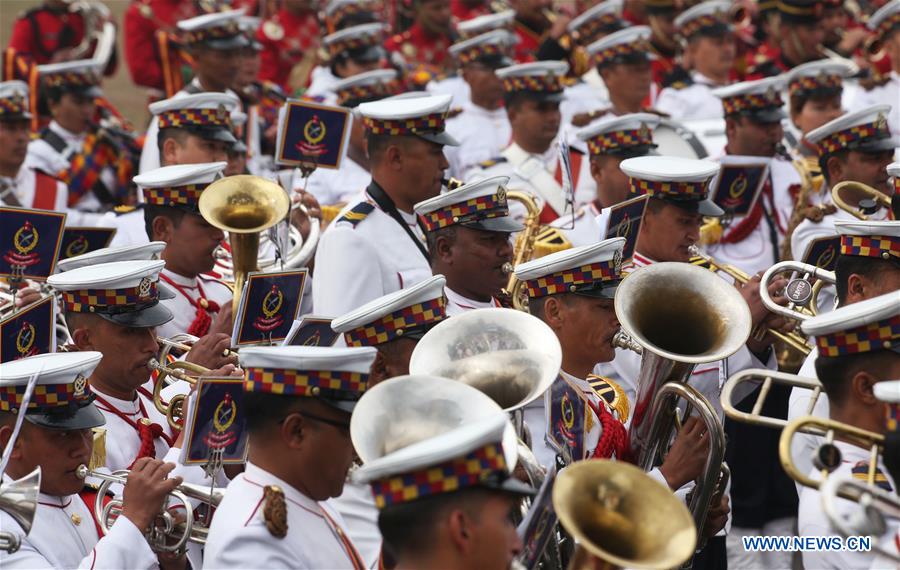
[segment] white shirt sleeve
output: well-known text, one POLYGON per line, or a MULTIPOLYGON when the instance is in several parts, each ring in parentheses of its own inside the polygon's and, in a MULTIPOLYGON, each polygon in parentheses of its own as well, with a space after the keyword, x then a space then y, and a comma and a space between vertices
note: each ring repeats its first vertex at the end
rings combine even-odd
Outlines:
POLYGON ((342 315, 368 302, 385 294, 382 283, 382 276, 378 255, 371 241, 367 241, 364 235, 349 227, 333 227, 324 233, 319 243, 315 257, 315 273, 313 281, 313 305, 316 311, 324 315, 342 315))

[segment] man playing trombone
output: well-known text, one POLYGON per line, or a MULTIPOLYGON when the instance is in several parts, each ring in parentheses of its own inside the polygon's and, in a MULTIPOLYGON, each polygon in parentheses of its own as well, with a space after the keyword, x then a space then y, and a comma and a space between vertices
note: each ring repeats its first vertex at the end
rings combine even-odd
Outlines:
MULTIPOLYGON (((93 403, 94 395, 86 380, 102 360, 99 352, 88 351, 75 353, 44 354, 0 365, 0 447, 13 446, 4 480, 18 479, 40 468, 40 488, 33 527, 17 551, 11 554, 0 549, 0 564, 5 568, 51 568, 142 569, 157 568, 158 561, 143 534, 160 512, 165 497, 181 483, 181 477, 167 478, 175 465, 153 458, 142 458, 135 462, 127 478, 122 512, 105 536, 99 532, 99 521, 95 520, 93 505, 79 493, 89 490, 77 473, 77 468, 88 463, 92 453, 93 440, 92 429, 105 424, 104 416, 93 403), (36 383, 27 410, 20 409, 27 386, 31 377, 36 377, 36 383), (16 441, 11 441, 19 412, 26 414, 16 441)), ((0 511, 0 527, 6 532, 25 534, 14 518, 4 511, 0 511)))

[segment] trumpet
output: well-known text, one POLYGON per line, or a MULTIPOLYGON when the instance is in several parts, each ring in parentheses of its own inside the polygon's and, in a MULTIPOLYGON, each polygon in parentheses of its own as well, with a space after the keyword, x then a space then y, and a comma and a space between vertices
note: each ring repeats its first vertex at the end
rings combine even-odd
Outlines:
POLYGON ((897 494, 869 485, 862 481, 846 477, 828 477, 820 487, 822 507, 832 527, 845 537, 856 536, 873 536, 872 550, 895 561, 900 562, 900 558, 895 549, 889 546, 885 549, 880 543, 879 537, 886 532, 885 513, 894 518, 900 518, 900 498, 897 494), (848 517, 841 516, 837 501, 839 497, 848 499, 859 504, 861 510, 848 517))
POLYGON ((172 377, 187 382, 193 386, 197 381, 196 377, 211 372, 208 368, 192 363, 184 361, 175 361, 167 365, 163 365, 155 359, 151 359, 146 366, 151 370, 158 373, 153 392, 153 403, 158 411, 166 416, 168 424, 174 429, 180 430, 184 412, 184 402, 187 397, 183 394, 176 394, 167 404, 162 401, 161 392, 162 388, 168 384, 168 378, 172 377), (193 374, 187 374, 187 370, 193 374))
POLYGON ((812 394, 810 402, 806 411, 806 415, 811 415, 818 399, 822 393, 823 387, 817 379, 804 377, 763 369, 747 369, 731 376, 723 386, 721 396, 721 404, 725 413, 729 418, 746 423, 781 429, 788 425, 788 420, 762 415, 762 410, 766 399, 773 385, 791 386, 811 390, 812 394), (737 409, 733 396, 736 390, 742 383, 755 382, 762 380, 760 391, 750 412, 744 412, 737 409))
MULTIPOLYGON (((159 361, 165 362, 168 356, 172 350, 177 350, 183 353, 187 353, 191 350, 192 346, 190 346, 200 338, 186 333, 180 333, 168 338, 157 336, 157 343, 161 346, 161 350, 159 354, 159 361)), ((222 353, 222 357, 229 358, 237 355, 235 350, 225 349, 222 353)))
POLYGON ((835 273, 812 265, 794 261, 783 261, 771 266, 763 275, 760 285, 760 293, 762 301, 769 311, 784 317, 802 321, 819 314, 817 300, 818 296, 824 286, 835 284, 836 280, 835 273), (774 302, 768 291, 769 286, 776 276, 788 271, 793 271, 803 276, 791 278, 785 288, 785 295, 789 301, 788 306, 782 306, 774 302))
MULTIPOLYGON (((196 514, 190 499, 201 501, 215 508, 225 496, 222 489, 183 483, 170 493, 170 496, 183 506, 185 521, 178 522, 164 503, 162 506, 156 522, 143 533, 152 550, 163 553, 184 553, 188 542, 205 545, 208 533, 208 527, 203 519, 196 514), (174 539, 174 544, 168 543, 174 539)), ((89 470, 87 466, 81 464, 76 471, 76 475, 80 478, 94 477, 102 481, 98 488, 94 508, 94 513, 102 534, 106 535, 122 511, 123 499, 115 498, 104 504, 104 500, 111 485, 116 484, 126 485, 128 470, 116 471, 110 474, 89 470)))
MULTIPOLYGON (((818 489, 827 478, 827 474, 833 471, 841 464, 841 455, 839 450, 834 444, 835 435, 840 434, 843 439, 860 447, 870 449, 870 455, 867 479, 867 485, 873 487, 879 456, 883 449, 885 439, 884 435, 832 420, 813 416, 804 416, 787 423, 782 432, 779 444, 779 455, 782 466, 787 474, 796 482, 807 487, 818 489), (814 464, 822 473, 822 479, 815 479, 800 471, 795 464, 791 451, 795 433, 804 433, 823 437, 824 441, 813 459, 814 464)), ((852 495, 839 494, 844 498, 852 500, 852 495)))
POLYGON ((837 207, 863 221, 867 221, 869 217, 884 207, 892 212, 892 200, 889 195, 863 183, 852 181, 846 181, 837 184, 831 189, 832 200, 837 207), (851 201, 857 203, 854 208, 843 194, 849 192, 851 201))
MULTIPOLYGON (((38 495, 40 490, 41 474, 41 467, 37 468, 26 476, 6 484, 0 485, 0 509, 10 515, 22 529, 26 536, 31 530, 36 512, 38 495)), ((0 531, 0 549, 11 554, 19 550, 22 537, 10 530, 0 531)))
MULTIPOLYGON (((721 272, 729 276, 737 283, 744 285, 750 281, 750 276, 740 269, 732 265, 727 264, 723 264, 703 252, 696 246, 691 246, 691 254, 700 259, 691 261, 694 265, 698 265, 716 273, 721 272)), ((767 333, 782 341, 790 348, 805 356, 813 349, 806 337, 795 331, 788 333, 783 333, 769 329, 764 330, 759 330, 754 333, 756 337, 762 336, 767 333)))

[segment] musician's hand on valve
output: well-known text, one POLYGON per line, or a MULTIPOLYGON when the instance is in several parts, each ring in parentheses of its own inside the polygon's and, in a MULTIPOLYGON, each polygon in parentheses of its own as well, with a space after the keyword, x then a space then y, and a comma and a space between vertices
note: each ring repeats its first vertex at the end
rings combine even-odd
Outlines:
POLYGON ((300 204, 305 207, 306 211, 301 208, 292 208, 290 218, 292 223, 300 232, 304 240, 308 237, 310 230, 310 218, 315 218, 321 220, 322 216, 321 207, 316 199, 312 194, 307 192, 298 191, 291 196, 292 204, 300 204))
POLYGON ((704 423, 696 417, 692 416, 684 424, 675 438, 674 442, 661 466, 660 471, 671 489, 677 490, 690 481, 697 479, 703 471, 708 455, 709 437, 704 423))
POLYGON ((718 505, 711 505, 706 518, 703 531, 704 537, 708 539, 714 536, 725 527, 730 512, 729 497, 723 494, 718 505))
POLYGON ((17 291, 15 299, 15 307, 24 307, 40 300, 41 298, 41 294, 39 290, 31 287, 24 287, 17 291))
POLYGON ((233 364, 227 364, 216 369, 212 369, 205 373, 200 375, 202 377, 243 377, 243 370, 233 364))
POLYGON ((223 333, 211 333, 199 338, 192 346, 185 359, 186 361, 212 369, 218 369, 230 365, 235 365, 237 361, 236 355, 232 354, 228 357, 224 356, 225 351, 229 349, 231 345, 231 339, 230 335, 223 333))
POLYGON ((148 528, 160 512, 168 494, 182 483, 182 477, 168 478, 169 473, 175 468, 175 464, 148 458, 139 458, 134 464, 128 475, 124 490, 122 515, 128 518, 141 532, 148 528))

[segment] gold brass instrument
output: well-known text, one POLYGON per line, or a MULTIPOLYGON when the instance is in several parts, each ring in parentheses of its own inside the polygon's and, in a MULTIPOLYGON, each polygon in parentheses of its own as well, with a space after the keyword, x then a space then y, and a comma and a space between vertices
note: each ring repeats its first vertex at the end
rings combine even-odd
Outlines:
POLYGON ((873 214, 885 207, 890 213, 892 206, 891 197, 885 193, 865 184, 854 181, 847 181, 836 184, 831 190, 832 200, 837 207, 860 220, 865 221, 873 214))
POLYGON ((795 261, 783 261, 772 266, 763 274, 760 284, 760 295, 764 304, 770 312, 795 320, 802 321, 819 314, 817 299, 822 288, 826 285, 834 285, 836 281, 835 273, 820 268, 816 266, 795 261), (768 288, 775 277, 789 271, 801 276, 791 278, 785 288, 785 295, 789 301, 787 306, 778 305, 769 295, 768 288))
POLYGON ((244 284, 249 272, 257 270, 257 259, 259 250, 260 234, 285 219, 290 209, 290 201, 284 189, 276 183, 257 176, 247 175, 237 175, 220 179, 209 185, 202 194, 198 204, 201 215, 208 223, 228 233, 231 249, 234 286, 233 315, 236 315, 244 284))
MULTIPOLYGON (((185 333, 181 333, 168 337, 161 337, 157 336, 157 342, 161 347, 159 358, 159 362, 165 362, 168 356, 172 350, 176 350, 182 353, 188 353, 192 348, 192 344, 200 339, 196 336, 185 333)), ((222 354, 223 357, 228 358, 236 355, 236 351, 225 349, 222 354)))
POLYGON ((666 569, 679 567, 694 555, 697 533, 689 512, 683 503, 667 488, 636 467, 625 463, 606 460, 579 461, 558 474, 553 489, 553 506, 562 526, 576 539, 578 546, 569 569, 591 569, 601 567, 597 562, 602 561, 602 568, 625 568, 666 569))
MULTIPOLYGON (((743 285, 750 281, 750 276, 742 270, 730 264, 723 264, 703 252, 697 246, 691 246, 691 254, 697 258, 697 261, 692 260, 693 264, 703 267, 715 273, 721 272, 729 276, 737 283, 743 285)), ((768 329, 756 331, 755 334, 760 335, 769 334, 781 341, 791 349, 805 356, 813 349, 806 337, 795 331, 786 334, 768 329)))
POLYGON ((805 415, 812 415, 816 403, 824 388, 817 379, 803 377, 765 369, 747 369, 731 376, 723 386, 721 396, 721 405, 726 415, 731 419, 754 425, 758 425, 780 429, 788 425, 788 420, 780 418, 761 415, 766 399, 773 385, 797 387, 810 390, 812 394, 805 415), (738 387, 746 382, 755 384, 761 381, 762 384, 751 412, 745 412, 735 408, 738 403, 733 396, 738 387))
POLYGON ((156 359, 151 359, 147 366, 150 370, 158 373, 153 392, 153 403, 157 410, 167 418, 167 422, 173 429, 180 430, 181 426, 180 422, 184 413, 184 402, 187 397, 183 394, 178 394, 172 397, 168 404, 163 403, 161 394, 162 388, 169 384, 168 378, 172 377, 186 382, 193 386, 197 381, 196 377, 210 372, 209 368, 185 361, 175 361, 163 366, 156 359))
POLYGON ((734 287, 703 268, 681 263, 657 263, 630 274, 619 286, 615 296, 615 312, 625 334, 616 335, 614 344, 623 348, 639 348, 642 355, 636 398, 628 439, 629 460, 646 472, 656 465, 675 432, 676 408, 679 400, 685 400, 689 412, 695 409, 709 432, 710 448, 702 476, 691 498, 689 509, 694 519, 698 536, 702 536, 706 515, 723 478, 725 439, 722 424, 715 410, 706 398, 687 383, 696 364, 718 361, 728 357, 745 344, 751 330, 751 314, 744 300, 734 287))
POLYGON ((872 541, 871 550, 892 559, 896 562, 900 562, 900 558, 894 545, 882 546, 880 538, 888 529, 884 516, 900 519, 900 497, 894 492, 890 492, 850 477, 827 477, 819 488, 823 510, 832 527, 845 537, 856 536, 870 536, 872 541), (860 509, 848 517, 842 516, 837 498, 845 498, 857 503, 860 509))
MULTIPOLYGON (((824 177, 821 172, 817 159, 812 157, 803 157, 791 161, 801 178, 801 188, 797 196, 786 230, 780 253, 780 260, 787 260, 793 259, 794 252, 791 251, 791 236, 799 224, 806 219, 821 221, 822 216, 835 212, 835 205, 826 203, 815 206, 810 204, 810 195, 818 195, 824 183, 824 177)), ((802 256, 804 252, 796 252, 802 256)))
MULTIPOLYGON (((190 499, 201 501, 215 508, 224 497, 224 490, 195 484, 183 483, 170 493, 170 497, 178 502, 185 519, 182 523, 176 519, 166 505, 162 505, 155 523, 144 531, 144 535, 152 550, 161 553, 184 553, 189 542, 205 545, 208 533, 208 525, 195 511, 190 499)), ((123 503, 121 498, 116 497, 104 504, 109 488, 114 484, 126 485, 129 470, 116 471, 111 474, 90 470, 84 465, 80 465, 75 474, 80 478, 92 477, 102 481, 98 487, 94 508, 95 519, 105 537, 122 511, 123 503)))
MULTIPOLYGON (((19 479, 6 484, 0 485, 0 509, 8 514, 21 527, 26 537, 31 530, 36 512, 38 495, 40 491, 41 475, 41 468, 37 467, 33 472, 19 479)), ((11 554, 20 549, 22 537, 10 529, 0 530, 0 549, 11 554)))
MULTIPOLYGON (((833 443, 836 435, 840 435, 842 439, 860 447, 869 449, 870 455, 866 485, 873 486, 879 454, 883 451, 884 435, 832 420, 813 416, 803 416, 788 423, 783 429, 779 443, 779 454, 781 463, 785 471, 793 480, 802 485, 818 490, 828 474, 840 465, 841 459, 839 450, 833 443), (822 478, 815 479, 800 471, 795 463, 791 451, 795 433, 816 435, 825 439, 813 459, 814 464, 821 470, 822 478)), ((852 496, 845 496, 841 496, 852 500, 852 496)))

